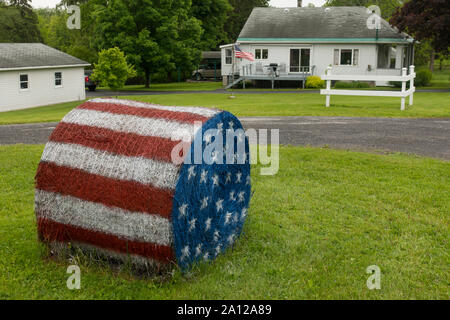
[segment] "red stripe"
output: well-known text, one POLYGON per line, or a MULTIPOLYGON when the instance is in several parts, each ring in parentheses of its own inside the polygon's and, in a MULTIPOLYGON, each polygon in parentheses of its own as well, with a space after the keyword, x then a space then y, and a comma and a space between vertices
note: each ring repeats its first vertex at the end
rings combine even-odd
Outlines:
POLYGON ((175 254, 171 247, 119 238, 120 237, 69 225, 61 224, 45 218, 38 218, 38 227, 39 239, 44 242, 78 242, 87 244, 125 254, 131 254, 153 259, 157 260, 164 263, 169 263, 175 261, 175 254))
POLYGON ((176 112, 157 109, 149 109, 136 107, 132 107, 124 105, 111 103, 97 103, 87 102, 78 107, 80 109, 94 110, 103 112, 107 112, 115 114, 130 115, 148 118, 152 118, 172 120, 179 122, 186 123, 194 123, 195 121, 206 122, 209 118, 196 114, 185 112, 176 112))
POLYGON ((172 209, 173 195, 172 191, 161 189, 131 181, 118 180, 88 173, 84 171, 61 166, 52 163, 40 162, 36 178, 36 188, 42 190, 71 196, 88 201, 99 203, 112 207, 116 207, 135 212, 140 212, 159 215, 166 218, 170 218, 172 209))
POLYGON ((172 150, 181 142, 159 137, 146 137, 131 133, 125 133, 103 128, 81 125, 65 123, 60 123, 53 132, 50 138, 50 141, 76 144, 92 148, 126 156, 141 157, 168 162, 172 162, 171 156, 172 150))

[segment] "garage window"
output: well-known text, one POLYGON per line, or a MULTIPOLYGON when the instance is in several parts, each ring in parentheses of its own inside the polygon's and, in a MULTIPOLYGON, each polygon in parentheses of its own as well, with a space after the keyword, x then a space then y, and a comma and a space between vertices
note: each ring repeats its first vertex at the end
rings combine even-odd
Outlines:
POLYGON ((62 87, 62 72, 56 72, 54 73, 55 83, 55 87, 62 87))
POLYGON ((20 74, 19 78, 20 82, 20 90, 28 90, 29 88, 29 79, 28 74, 20 74))

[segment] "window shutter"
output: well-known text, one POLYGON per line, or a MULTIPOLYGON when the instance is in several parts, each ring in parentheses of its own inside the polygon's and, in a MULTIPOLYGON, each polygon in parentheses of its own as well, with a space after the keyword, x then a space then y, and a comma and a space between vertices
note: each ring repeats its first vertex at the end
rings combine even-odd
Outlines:
POLYGON ((339 65, 339 49, 335 49, 334 52, 334 65, 339 65))
POLYGON ((356 66, 359 64, 359 49, 355 49, 354 51, 353 60, 353 65, 356 66))

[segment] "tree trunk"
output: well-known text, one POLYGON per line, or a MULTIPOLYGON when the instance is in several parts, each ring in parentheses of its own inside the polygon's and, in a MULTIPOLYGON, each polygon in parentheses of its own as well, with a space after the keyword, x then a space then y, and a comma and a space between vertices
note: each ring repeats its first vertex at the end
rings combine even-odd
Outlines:
POLYGON ((145 88, 150 88, 150 71, 147 69, 143 70, 145 71, 145 88))
POLYGON ((434 69, 435 55, 435 53, 434 48, 431 53, 430 60, 430 71, 432 71, 433 73, 434 69))

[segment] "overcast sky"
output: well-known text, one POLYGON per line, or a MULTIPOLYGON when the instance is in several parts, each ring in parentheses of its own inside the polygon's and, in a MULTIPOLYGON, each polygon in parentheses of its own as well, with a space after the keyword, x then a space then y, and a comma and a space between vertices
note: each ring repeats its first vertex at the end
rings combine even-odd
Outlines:
MULTIPOLYGON (((270 0, 270 4, 273 6, 278 7, 296 7, 297 5, 297 0, 270 0)), ((32 5, 35 7, 54 7, 61 1, 59 0, 32 0, 32 5)), ((320 6, 324 4, 326 0, 303 0, 303 6, 305 6, 309 3, 312 3, 316 5, 316 6, 320 6)))

